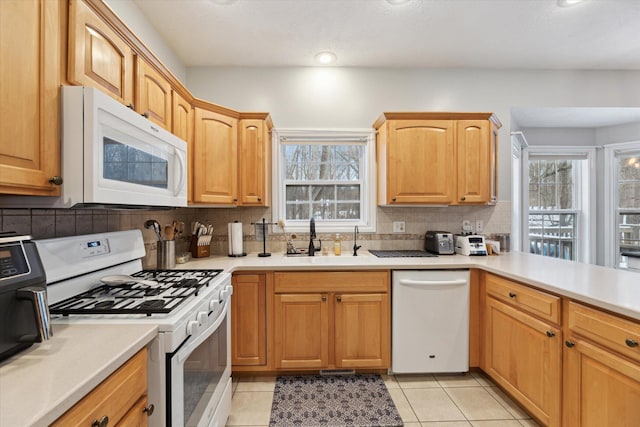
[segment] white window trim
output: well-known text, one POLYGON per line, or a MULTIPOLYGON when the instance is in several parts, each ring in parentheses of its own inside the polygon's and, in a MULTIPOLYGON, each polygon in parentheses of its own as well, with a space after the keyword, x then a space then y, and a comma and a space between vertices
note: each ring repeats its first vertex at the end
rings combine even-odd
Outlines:
MULTIPOLYGON (((529 146, 528 142, 523 132, 519 131, 511 132, 512 152, 512 202, 512 227, 511 248, 515 251, 523 251, 522 240, 523 231, 522 216, 524 205, 522 202, 522 193, 523 189, 521 184, 522 178, 522 151, 529 146)), ((528 199, 527 206, 528 208, 528 199)))
POLYGON ((362 216, 360 221, 346 221, 316 222, 316 231, 327 233, 348 233, 353 232, 354 226, 358 226, 360 232, 376 232, 376 191, 375 130, 371 129, 308 129, 285 128, 272 130, 272 201, 272 222, 276 223, 281 220, 285 221, 287 231, 305 233, 309 231, 308 221, 302 224, 298 221, 292 223, 285 220, 286 214, 284 187, 284 171, 281 155, 281 141, 315 142, 352 141, 363 142, 365 147, 362 177, 362 216))
POLYGON ((617 185, 617 170, 616 159, 617 155, 640 151, 640 141, 630 141, 630 142, 610 144, 604 145, 604 212, 603 217, 604 233, 604 265, 613 268, 619 268, 619 240, 617 234, 619 218, 617 214, 618 206, 618 194, 616 190, 617 185))
POLYGON ((577 195, 580 208, 578 218, 577 231, 579 244, 578 244, 576 261, 587 263, 595 263, 596 257, 596 227, 597 223, 596 212, 596 199, 595 195, 596 187, 596 149, 592 147, 568 147, 546 146, 525 147, 522 151, 521 184, 522 208, 521 231, 522 251, 528 252, 529 244, 528 230, 529 196, 528 186, 529 182, 528 167, 530 154, 574 158, 584 156, 587 161, 587 166, 579 171, 582 184, 580 191, 577 195))

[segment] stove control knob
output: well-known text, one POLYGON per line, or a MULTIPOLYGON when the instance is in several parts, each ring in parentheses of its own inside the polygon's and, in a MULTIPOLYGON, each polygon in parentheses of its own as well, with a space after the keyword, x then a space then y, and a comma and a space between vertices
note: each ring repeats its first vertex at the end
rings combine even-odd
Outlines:
POLYGON ((187 335, 193 335, 197 328, 199 326, 198 321, 193 320, 188 322, 187 325, 186 329, 187 335))
POLYGON ((211 299, 209 303, 209 309, 211 312, 215 312, 216 311, 219 304, 219 300, 217 299, 211 299))
POLYGON ((198 312, 197 316, 197 320, 200 327, 201 326, 206 322, 208 314, 207 312, 198 312))

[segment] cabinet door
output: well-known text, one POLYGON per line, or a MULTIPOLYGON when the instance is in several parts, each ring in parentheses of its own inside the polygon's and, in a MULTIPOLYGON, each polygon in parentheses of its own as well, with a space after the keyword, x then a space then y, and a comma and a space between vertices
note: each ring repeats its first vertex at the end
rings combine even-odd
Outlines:
POLYGON ((268 206, 268 194, 269 186, 267 185, 269 181, 268 170, 268 162, 270 159, 270 145, 269 135, 263 120, 255 119, 240 119, 239 164, 239 183, 240 191, 239 204, 249 206, 268 206))
POLYGON ((328 366, 329 329, 328 322, 329 303, 327 294, 276 294, 274 298, 274 316, 275 364, 276 368, 294 369, 299 368, 323 368, 328 366))
POLYGON ((232 300, 231 318, 232 336, 232 365, 266 365, 266 283, 264 274, 241 274, 233 276, 233 282, 234 294, 232 300))
POLYGON ((0 116, 0 193, 56 196, 60 194, 59 187, 49 182, 52 177, 60 175, 59 87, 60 83, 61 20, 60 1, 45 1, 3 0, 0 4, 0 26, 2 33, 0 40, 0 76, 2 112, 0 116))
POLYGON ((153 122, 171 132, 172 130, 171 114, 172 110, 172 90, 168 81, 158 72, 138 56, 136 60, 136 71, 135 106, 137 111, 147 117, 153 122))
POLYGON ((640 415, 640 365, 629 361, 618 356, 613 353, 579 339, 569 338, 565 352, 564 367, 565 373, 564 404, 564 425, 568 426, 595 427, 605 426, 628 427, 639 425, 640 415))
POLYGON ((399 121, 389 121, 387 155, 387 195, 389 204, 451 204, 454 200, 454 179, 456 171, 454 160, 454 148, 455 132, 454 121, 397 120, 399 121))
POLYGON ((562 349, 561 333, 559 329, 519 311, 488 296, 486 300, 485 327, 485 370, 497 383, 503 387, 523 406, 546 425, 556 426, 560 424, 560 405, 562 349))
POLYGON ((123 427, 144 427, 148 426, 148 420, 149 416, 147 406, 147 397, 145 396, 140 399, 129 411, 121 420, 117 425, 123 427))
POLYGON ((194 142, 193 138, 194 116, 192 107, 178 92, 172 91, 172 127, 171 132, 180 138, 187 142, 188 174, 188 202, 193 202, 193 160, 194 142))
POLYGON ((196 107, 195 114, 194 167, 194 202, 227 205, 235 205, 237 201, 237 143, 238 139, 237 130, 237 119, 196 107))
POLYGON ((492 139, 490 122, 485 120, 458 120, 457 126, 457 204, 487 204, 491 199, 492 173, 492 158, 491 145, 492 139))
POLYGON ((127 106, 133 103, 133 84, 134 70, 133 53, 128 44, 81 0, 69 0, 69 19, 68 78, 71 83, 79 85, 96 87, 127 106))
POLYGON ((385 368, 389 366, 390 339, 389 328, 389 294, 336 294, 335 299, 335 343, 336 367, 343 368, 385 368))

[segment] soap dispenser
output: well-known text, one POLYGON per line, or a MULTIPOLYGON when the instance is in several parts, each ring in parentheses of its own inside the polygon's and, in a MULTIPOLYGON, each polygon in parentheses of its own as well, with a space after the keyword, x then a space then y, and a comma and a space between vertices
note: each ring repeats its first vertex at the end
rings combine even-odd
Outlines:
POLYGON ((334 241, 334 255, 338 256, 341 255, 341 241, 340 234, 336 234, 336 237, 334 241))

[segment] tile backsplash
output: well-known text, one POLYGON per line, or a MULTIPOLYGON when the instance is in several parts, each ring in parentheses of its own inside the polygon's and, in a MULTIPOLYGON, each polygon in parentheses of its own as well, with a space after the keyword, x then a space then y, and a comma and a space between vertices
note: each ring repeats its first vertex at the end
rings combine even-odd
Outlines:
MULTIPOLYGON (((146 268, 154 268, 156 264, 156 237, 153 231, 144 229, 144 221, 155 218, 161 225, 170 224, 172 220, 184 221, 186 225, 185 235, 176 240, 176 253, 188 251, 190 224, 195 220, 211 222, 214 227, 214 237, 211 248, 211 254, 225 255, 228 250, 227 223, 237 221, 243 222, 244 251, 249 252, 262 252, 262 241, 257 240, 252 222, 259 222, 263 218, 271 222, 271 208, 183 208, 174 210, 146 211, 39 209, 0 209, 0 231, 15 231, 21 234, 29 234, 35 239, 40 239, 141 228, 148 253, 144 262, 146 268)), ((484 234, 511 233, 511 201, 502 201, 493 206, 409 207, 391 207, 377 208, 377 233, 360 233, 358 242, 365 249, 422 249, 424 233, 427 229, 459 232, 463 219, 468 219, 475 223, 476 218, 484 222, 484 234), (393 233, 392 225, 394 221, 405 221, 405 233, 393 233)), ((285 239, 281 233, 271 233, 267 242, 267 251, 276 253, 285 251, 285 239)), ((353 246, 352 235, 342 233, 344 250, 353 246)), ((334 240, 334 233, 319 233, 318 237, 328 244, 334 240)), ((300 246, 306 246, 309 237, 299 233, 300 246)))

